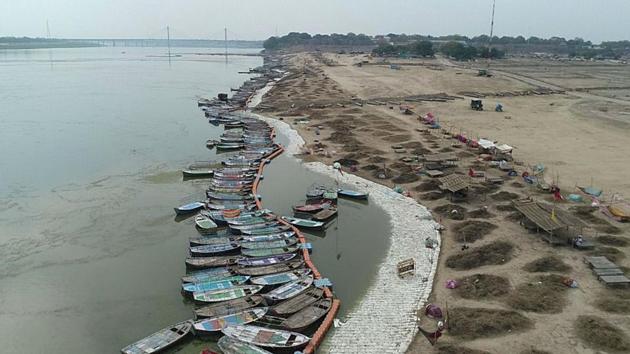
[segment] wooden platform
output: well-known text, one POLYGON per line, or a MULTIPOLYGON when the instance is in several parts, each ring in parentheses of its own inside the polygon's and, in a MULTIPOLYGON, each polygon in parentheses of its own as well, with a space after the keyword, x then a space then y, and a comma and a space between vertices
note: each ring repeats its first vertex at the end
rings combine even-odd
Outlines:
POLYGON ((610 276, 603 276, 599 277, 602 282, 609 286, 615 286, 622 287, 630 285, 630 279, 623 275, 614 275, 610 276))
POLYGON ((607 259, 606 257, 601 256, 597 256, 595 257, 585 257, 585 262, 593 269, 597 268, 598 269, 611 269, 618 268, 618 266, 612 262, 607 259))

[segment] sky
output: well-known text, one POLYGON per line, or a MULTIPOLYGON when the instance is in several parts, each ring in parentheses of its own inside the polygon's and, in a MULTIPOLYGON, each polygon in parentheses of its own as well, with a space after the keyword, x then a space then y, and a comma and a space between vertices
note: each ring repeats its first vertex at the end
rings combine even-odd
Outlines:
MULTIPOLYGON (((170 27, 172 39, 223 39, 223 27, 228 27, 228 38, 233 39, 265 39, 273 35, 282 35, 292 31, 315 33, 364 33, 369 35, 395 33, 442 35, 449 34, 475 35, 489 34, 492 4, 491 0, 246 0, 0 0, 0 36, 46 36, 46 22, 48 21, 52 38, 161 38, 165 36, 166 26, 170 27)), ((494 35, 550 37, 559 36, 568 39, 578 37, 594 41, 630 39, 630 0, 497 0, 494 35)))

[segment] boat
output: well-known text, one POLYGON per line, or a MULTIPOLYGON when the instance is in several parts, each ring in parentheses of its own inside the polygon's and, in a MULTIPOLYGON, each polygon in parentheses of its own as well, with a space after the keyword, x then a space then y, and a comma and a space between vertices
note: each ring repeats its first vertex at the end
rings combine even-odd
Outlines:
POLYGON ((369 195, 369 193, 346 189, 338 189, 337 192, 339 197, 343 197, 351 199, 357 199, 364 200, 368 199, 369 195))
POLYGON ((271 285, 277 285, 295 281, 309 274, 310 274, 311 270, 307 268, 298 269, 286 272, 274 274, 264 275, 259 277, 251 278, 251 282, 252 284, 268 286, 271 285))
POLYGON ((310 220, 292 217, 286 216, 282 216, 282 219, 297 227, 315 229, 320 229, 324 226, 324 222, 310 220))
POLYGON ((256 294, 264 287, 256 285, 242 285, 226 289, 222 289, 209 291, 199 292, 193 292, 193 297, 195 301, 204 302, 218 302, 230 300, 256 294))
POLYGON ((236 273, 235 269, 226 267, 218 267, 214 268, 210 268, 192 272, 182 277, 182 283, 197 283, 210 281, 219 280, 236 275, 241 273, 236 273))
POLYGON ((299 248, 296 244, 292 246, 290 246, 275 248, 270 248, 248 249, 242 249, 241 252, 244 255, 250 257, 262 257, 273 256, 283 254, 287 254, 297 252, 299 248))
POLYGON ((217 224, 208 216, 203 214, 200 214, 195 217, 195 223, 198 228, 206 231, 215 229, 217 228, 217 224))
POLYGON ((210 139, 206 141, 206 147, 208 148, 212 148, 219 143, 218 141, 213 139, 210 139))
POLYGON ((218 257, 216 256, 214 257, 190 257, 186 259, 186 265, 191 268, 200 268, 221 267, 233 265, 237 263, 241 258, 240 256, 222 256, 218 257))
POLYGON ((186 169, 188 170, 183 170, 182 173, 184 177, 208 177, 213 175, 214 171, 211 169, 186 169))
POLYGON ((253 276, 259 276, 276 273, 285 272, 302 268, 304 264, 302 260, 295 260, 283 263, 265 266, 251 267, 240 267, 235 270, 238 274, 248 275, 253 276))
POLYGON ((258 295, 253 295, 204 306, 195 310, 195 314, 197 318, 218 317, 239 312, 243 310, 257 306, 263 302, 262 296, 258 295))
POLYGON ((278 225, 278 226, 256 229, 244 230, 240 230, 241 233, 247 235, 261 235, 276 234, 278 233, 287 231, 291 229, 291 227, 287 225, 278 225))
POLYGON ((186 292, 200 292, 214 290, 225 289, 240 285, 247 281, 249 278, 249 276, 237 275, 232 276, 228 277, 222 279, 196 283, 188 283, 182 284, 182 289, 186 292))
POLYGON ((312 216, 312 220, 324 222, 332 218, 337 215, 337 208, 331 207, 332 208, 324 209, 316 213, 312 216))
POLYGON ((332 299, 328 298, 324 298, 316 301, 316 302, 303 308, 286 319, 282 322, 282 326, 286 329, 296 331, 300 331, 314 323, 326 315, 330 310, 332 306, 332 299))
POLYGON ((272 312, 278 315, 285 316, 295 313, 321 299, 323 295, 323 290, 319 288, 314 287, 310 287, 297 296, 281 302, 273 306, 271 309, 272 312))
POLYGON ((326 190, 325 187, 321 186, 314 185, 307 191, 306 196, 309 199, 317 198, 321 198, 326 190))
POLYGON ((337 200, 338 198, 338 194, 336 190, 327 190, 322 194, 322 198, 328 200, 337 200))
POLYGON ((190 332, 193 326, 192 321, 185 321, 166 328, 165 328, 146 337, 130 345, 123 348, 120 352, 127 354, 146 354, 158 352, 167 348, 186 337, 190 332))
POLYGON ((284 225, 274 220, 275 221, 261 221, 257 223, 250 224, 244 225, 229 225, 229 228, 240 232, 251 230, 255 230, 266 229, 284 225))
POLYGON ((294 206, 293 207, 294 212, 298 212, 309 213, 321 211, 321 210, 330 206, 330 203, 320 203, 316 204, 308 204, 304 205, 294 206))
POLYGON ((274 248, 291 246, 297 243, 298 239, 294 237, 289 238, 284 238, 277 240, 269 240, 253 241, 249 241, 241 242, 241 248, 246 249, 257 249, 274 248))
POLYGON ((211 235, 210 236, 189 238, 189 242, 191 246, 212 245, 231 243, 239 241, 236 235, 225 236, 211 235))
POLYGON ((250 325, 245 325, 241 326, 231 326, 224 329, 222 331, 225 335, 249 344, 265 347, 276 348, 295 348, 304 346, 310 341, 309 337, 299 333, 250 325))
POLYGON ((242 266, 250 266, 254 267, 259 266, 264 266, 276 264, 285 262, 292 259, 296 256, 295 252, 290 254, 284 254, 271 256, 267 257, 251 258, 239 258, 237 263, 242 266))
POLYGON ((286 284, 274 289, 263 295, 265 299, 276 301, 286 300, 299 294, 310 287, 313 282, 313 277, 309 275, 301 278, 297 280, 286 284))
POLYGON ((240 248, 240 244, 233 242, 235 243, 215 244, 196 246, 190 247, 190 252, 193 257, 201 257, 218 254, 227 253, 234 251, 240 248))
POLYGON ((295 231, 284 231, 286 232, 281 232, 273 234, 259 235, 251 235, 241 236, 240 239, 244 242, 251 242, 270 241, 283 240, 291 237, 295 235, 295 231))
POLYGON ((268 351, 251 344, 243 342, 233 338, 226 336, 224 336, 219 339, 218 344, 219 347, 224 354, 273 354, 268 351))
POLYGON ((174 208, 174 209, 177 215, 183 215, 192 213, 196 211, 205 207, 205 203, 201 202, 194 202, 192 203, 187 204, 174 208))
POLYGON ((250 194, 238 194, 222 193, 218 193, 210 191, 206 192, 208 198, 213 199, 228 201, 241 201, 253 199, 253 196, 250 194))
POLYGON ((258 308, 250 308, 237 313, 212 318, 208 318, 196 321, 193 325, 196 333, 211 332, 219 331, 231 326, 248 324, 262 318, 268 310, 267 306, 258 308))

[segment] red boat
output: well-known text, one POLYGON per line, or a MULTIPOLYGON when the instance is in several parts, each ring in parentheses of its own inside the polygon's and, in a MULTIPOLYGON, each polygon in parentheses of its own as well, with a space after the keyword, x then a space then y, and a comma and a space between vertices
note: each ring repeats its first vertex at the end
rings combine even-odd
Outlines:
POLYGON ((293 210, 296 212, 306 212, 311 213, 320 211, 331 206, 331 204, 329 203, 320 203, 316 204, 310 204, 297 206, 293 206, 293 210))

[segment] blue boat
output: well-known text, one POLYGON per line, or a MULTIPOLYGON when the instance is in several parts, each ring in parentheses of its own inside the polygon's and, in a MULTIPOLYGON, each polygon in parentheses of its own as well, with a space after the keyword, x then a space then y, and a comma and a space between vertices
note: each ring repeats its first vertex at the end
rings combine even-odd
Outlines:
POLYGON ((287 225, 277 225, 279 226, 274 226, 262 228, 254 229, 241 230, 239 231, 243 234, 250 235, 261 235, 276 234, 278 233, 287 231, 291 229, 291 227, 287 225))
POLYGON ((364 200, 369 198, 369 193, 365 192, 361 192, 353 190, 345 189, 338 189, 337 192, 339 197, 344 197, 352 199, 360 199, 364 200))
POLYGON ((266 257, 246 258, 241 258, 237 260, 237 263, 242 266, 250 266, 255 267, 272 265, 287 262, 297 256, 294 252, 290 254, 284 254, 266 257))
POLYGON ((196 211, 205 207, 205 203, 201 202, 195 202, 187 204, 174 208, 175 211, 177 215, 183 215, 193 213, 196 211))
POLYGON ((249 279, 249 276, 237 275, 220 280, 197 283, 186 283, 182 285, 182 289, 187 292, 199 292, 226 289, 239 285, 245 282, 249 279))

